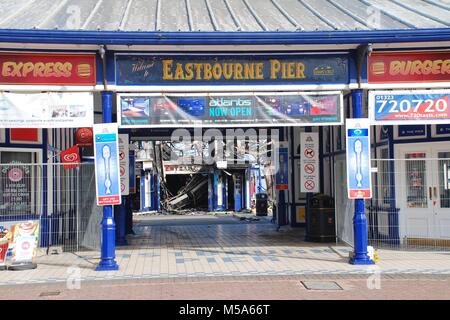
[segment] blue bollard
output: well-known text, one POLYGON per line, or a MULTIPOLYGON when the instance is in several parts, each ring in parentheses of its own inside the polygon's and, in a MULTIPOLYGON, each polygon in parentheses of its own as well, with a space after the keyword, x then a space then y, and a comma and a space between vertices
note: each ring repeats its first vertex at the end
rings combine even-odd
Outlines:
POLYGON ((104 206, 103 208, 102 231, 101 260, 95 271, 105 271, 118 270, 119 266, 117 264, 115 260, 115 225, 112 206, 104 206))

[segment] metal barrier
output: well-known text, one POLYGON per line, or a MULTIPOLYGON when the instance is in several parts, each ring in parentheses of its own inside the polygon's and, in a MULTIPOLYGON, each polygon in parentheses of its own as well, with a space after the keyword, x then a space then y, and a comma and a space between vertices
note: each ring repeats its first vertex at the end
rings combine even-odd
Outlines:
MULTIPOLYGON (((375 246, 419 250, 437 250, 450 251, 450 182, 449 178, 450 158, 444 157, 428 158, 426 153, 420 152, 405 153, 403 159, 381 159, 373 160, 372 167, 377 169, 373 177, 373 198, 367 204, 369 242, 375 246)), ((438 153, 439 156, 447 154, 438 153)))
MULTIPOLYGON (((425 153, 411 152, 404 155, 405 159, 378 159, 372 160, 373 175, 372 179, 373 195, 372 199, 366 201, 366 208, 368 239, 369 245, 379 248, 410 250, 450 251, 450 158, 443 157, 433 158, 427 158, 425 153)), ((336 217, 338 238, 352 245, 351 237, 352 233, 347 224, 352 223, 353 213, 353 206, 347 205, 349 201, 345 192, 338 192, 336 200, 336 217)), ((345 174, 335 169, 335 176, 336 190, 346 190, 345 174)))
POLYGON ((39 242, 41 248, 47 249, 47 253, 60 252, 74 252, 82 250, 100 250, 100 232, 101 210, 95 203, 95 187, 94 164, 90 163, 79 164, 76 168, 65 169, 61 163, 43 164, 32 164, 11 163, 7 164, 0 164, 0 225, 7 228, 20 221, 33 220, 40 220, 40 237, 39 242))

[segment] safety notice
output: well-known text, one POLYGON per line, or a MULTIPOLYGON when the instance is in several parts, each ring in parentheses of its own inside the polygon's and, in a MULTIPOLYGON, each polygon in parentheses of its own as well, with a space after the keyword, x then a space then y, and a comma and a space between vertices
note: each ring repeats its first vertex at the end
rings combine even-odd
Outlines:
POLYGON ((314 132, 300 132, 301 156, 300 164, 301 176, 301 192, 319 192, 319 171, 318 148, 319 140, 318 133, 314 132))

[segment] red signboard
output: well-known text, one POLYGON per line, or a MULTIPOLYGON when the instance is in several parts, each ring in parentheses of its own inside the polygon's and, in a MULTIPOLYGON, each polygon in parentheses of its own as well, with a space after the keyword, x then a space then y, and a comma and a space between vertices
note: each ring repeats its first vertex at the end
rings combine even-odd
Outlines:
POLYGON ((350 199, 367 198, 371 198, 371 191, 367 189, 363 190, 350 190, 349 193, 349 197, 350 199))
POLYGON ((39 133, 38 129, 34 128, 19 128, 21 129, 14 128, 16 129, 12 128, 10 130, 10 141, 13 142, 39 142, 39 133))
POLYGON ((110 196, 98 196, 98 204, 99 206, 108 205, 120 205, 121 201, 121 200, 119 195, 112 195, 110 196))
POLYGON ((0 84, 11 84, 28 85, 32 84, 51 85, 95 85, 96 81, 95 54, 55 54, 15 53, 13 54, 0 54, 0 84))
POLYGON ((450 82, 450 51, 446 52, 403 52, 373 53, 369 56, 368 63, 368 83, 397 83, 420 82, 450 82))

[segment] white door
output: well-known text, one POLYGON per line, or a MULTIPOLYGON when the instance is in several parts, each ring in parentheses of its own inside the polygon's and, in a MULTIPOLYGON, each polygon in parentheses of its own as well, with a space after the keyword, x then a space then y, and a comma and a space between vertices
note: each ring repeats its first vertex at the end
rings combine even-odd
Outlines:
POLYGON ((433 187, 433 192, 434 202, 433 209, 434 207, 435 230, 436 239, 450 239, 450 143, 445 143, 433 148, 433 155, 434 161, 437 167, 435 171, 435 183, 433 187))
POLYGON ((400 209, 400 239, 406 238, 425 239, 450 239, 450 186, 449 182, 450 147, 448 143, 421 143, 396 146, 396 186, 397 204, 400 209))

